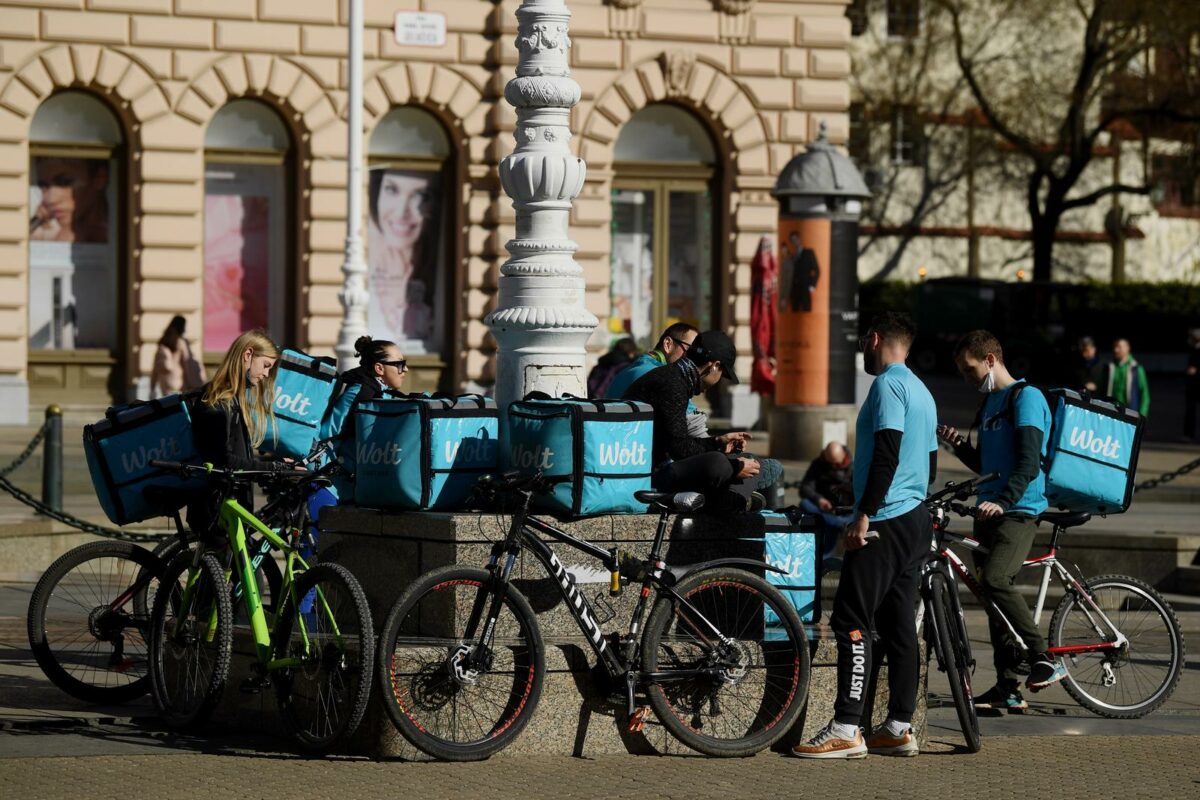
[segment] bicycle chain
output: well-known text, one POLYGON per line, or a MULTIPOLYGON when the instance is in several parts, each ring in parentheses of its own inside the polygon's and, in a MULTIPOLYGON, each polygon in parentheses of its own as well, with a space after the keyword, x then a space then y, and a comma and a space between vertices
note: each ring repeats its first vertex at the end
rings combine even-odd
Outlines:
POLYGON ((0 478, 6 477, 24 464, 33 453, 44 438, 50 425, 46 421, 37 432, 27 446, 17 457, 12 463, 0 470, 0 478))
POLYGON ((1135 485, 1135 491, 1143 491, 1153 489, 1161 485, 1172 481, 1197 469, 1200 465, 1200 457, 1186 464, 1174 471, 1165 473, 1158 477, 1144 481, 1135 485))

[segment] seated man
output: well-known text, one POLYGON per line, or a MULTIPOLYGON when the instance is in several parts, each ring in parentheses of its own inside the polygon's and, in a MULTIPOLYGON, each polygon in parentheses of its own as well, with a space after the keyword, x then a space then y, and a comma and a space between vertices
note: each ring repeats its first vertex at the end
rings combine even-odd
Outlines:
POLYGON ((637 357, 615 375, 607 387, 607 392, 604 396, 610 399, 625 399, 625 393, 634 382, 651 371, 661 366, 674 363, 686 354, 698 334, 697 328, 687 323, 678 322, 669 326, 662 334, 655 348, 637 357))
POLYGON ((853 504, 852 468, 851 456, 844 444, 837 442, 830 442, 808 468, 800 484, 800 507, 803 512, 816 515, 823 525, 824 557, 827 561, 832 555, 842 531, 853 519, 848 510, 840 514, 836 512, 839 507, 847 508, 853 504))
POLYGON ((708 331, 695 338, 686 354, 670 364, 658 367, 636 380, 624 393, 623 399, 648 403, 654 409, 653 484, 657 490, 670 492, 693 491, 705 494, 710 511, 760 511, 765 505, 764 497, 753 490, 762 467, 759 461, 742 453, 745 441, 753 437, 748 432, 735 432, 716 437, 695 437, 688 431, 687 406, 690 399, 717 384, 723 376, 736 384, 737 378, 733 370, 736 351, 730 338, 721 331, 708 331))

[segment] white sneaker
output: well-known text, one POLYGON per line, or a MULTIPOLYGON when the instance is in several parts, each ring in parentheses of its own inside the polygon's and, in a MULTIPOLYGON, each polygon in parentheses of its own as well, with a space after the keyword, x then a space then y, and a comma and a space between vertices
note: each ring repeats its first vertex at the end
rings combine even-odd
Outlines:
POLYGON ((854 739, 846 739, 838 736, 833 732, 834 722, 831 721, 806 743, 795 746, 791 752, 795 757, 819 759, 850 759, 865 758, 868 751, 860 729, 856 728, 854 739))

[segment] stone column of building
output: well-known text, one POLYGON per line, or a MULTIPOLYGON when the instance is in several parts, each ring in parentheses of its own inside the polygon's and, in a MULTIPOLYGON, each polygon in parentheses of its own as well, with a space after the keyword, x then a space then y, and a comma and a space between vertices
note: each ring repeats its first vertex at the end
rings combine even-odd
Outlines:
POLYGON ((498 306, 486 320, 498 344, 495 396, 502 406, 537 389, 555 396, 565 393, 585 396, 585 344, 599 320, 584 306, 585 286, 580 265, 573 258, 578 245, 569 239, 568 225, 572 202, 583 187, 587 165, 570 151, 570 112, 580 98, 580 86, 571 78, 568 63, 570 11, 562 0, 525 0, 517 10, 519 59, 515 77, 505 87, 505 98, 517 110, 516 149, 499 164, 500 179, 516 210, 516 237, 505 245, 511 257, 500 269, 498 306))

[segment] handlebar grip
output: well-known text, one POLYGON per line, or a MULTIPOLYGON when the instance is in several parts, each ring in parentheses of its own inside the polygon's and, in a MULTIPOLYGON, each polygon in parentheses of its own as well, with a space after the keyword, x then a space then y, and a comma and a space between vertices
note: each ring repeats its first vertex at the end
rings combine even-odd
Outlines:
POLYGON ((170 471, 182 471, 186 465, 176 461, 154 460, 150 460, 149 465, 155 468, 170 471))

